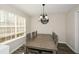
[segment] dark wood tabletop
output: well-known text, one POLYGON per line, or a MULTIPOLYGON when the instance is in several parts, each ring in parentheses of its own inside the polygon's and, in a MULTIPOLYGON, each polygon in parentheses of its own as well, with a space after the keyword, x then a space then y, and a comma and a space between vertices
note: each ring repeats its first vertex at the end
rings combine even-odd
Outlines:
POLYGON ((47 34, 38 34, 40 35, 36 35, 38 36, 32 40, 28 42, 27 41, 26 47, 30 48, 34 48, 42 50, 46 50, 53 51, 55 54, 57 50, 57 47, 53 40, 51 35, 47 34))

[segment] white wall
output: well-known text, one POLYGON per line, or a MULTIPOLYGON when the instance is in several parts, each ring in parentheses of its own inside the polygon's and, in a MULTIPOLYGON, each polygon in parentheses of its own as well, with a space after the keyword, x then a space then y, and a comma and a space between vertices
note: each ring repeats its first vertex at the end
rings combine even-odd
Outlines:
POLYGON ((79 53, 77 50, 78 43, 77 42, 77 33, 76 33, 78 29, 76 26, 78 26, 75 24, 77 24, 76 20, 76 16, 75 18, 77 10, 79 10, 79 7, 78 6, 74 8, 68 12, 67 17, 67 41, 66 39, 67 43, 67 44, 74 52, 79 53))
POLYGON ((42 24, 39 20, 39 16, 36 17, 36 16, 32 18, 31 29, 33 31, 37 30, 39 34, 40 33, 47 34, 51 34, 52 32, 56 32, 59 38, 59 42, 64 43, 66 40, 66 29, 65 31, 66 27, 66 15, 62 13, 57 14, 49 15, 49 23, 47 24, 42 24))
POLYGON ((67 43, 69 47, 73 50, 75 50, 75 22, 74 18, 75 20, 74 15, 75 13, 70 12, 67 16, 67 43))
POLYGON ((26 33, 30 33, 31 31, 31 18, 28 17, 26 23, 26 33))
POLYGON ((78 41, 77 45, 78 49, 77 47, 78 54, 79 52, 79 12, 78 10, 78 14, 77 25, 78 27, 77 31, 77 35, 78 38, 77 41, 78 39, 77 43, 78 41))
POLYGON ((75 49, 78 54, 79 52, 79 12, 78 10, 75 14, 75 49))

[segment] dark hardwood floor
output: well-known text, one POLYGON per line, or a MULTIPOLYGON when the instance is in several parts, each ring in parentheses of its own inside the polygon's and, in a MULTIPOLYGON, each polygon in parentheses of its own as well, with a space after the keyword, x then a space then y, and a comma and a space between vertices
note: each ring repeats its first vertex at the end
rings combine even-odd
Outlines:
MULTIPOLYGON (((76 54, 65 44, 63 44, 59 43, 58 45, 58 49, 57 54, 76 54)), ((24 54, 24 45, 21 47, 12 54, 24 54)), ((44 54, 53 54, 50 52, 46 52, 48 53, 41 53, 44 54)), ((30 53, 33 54, 35 53, 30 53)), ((39 52, 38 54, 40 54, 39 52)))
POLYGON ((76 54, 65 44, 59 43, 58 45, 58 49, 57 54, 76 54))

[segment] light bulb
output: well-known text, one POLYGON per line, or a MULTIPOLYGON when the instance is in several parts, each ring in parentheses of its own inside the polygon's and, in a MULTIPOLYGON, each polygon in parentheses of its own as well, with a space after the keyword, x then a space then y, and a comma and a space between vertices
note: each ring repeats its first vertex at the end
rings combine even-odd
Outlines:
POLYGON ((48 16, 45 16, 46 19, 48 19, 48 16))
POLYGON ((40 16, 41 19, 44 17, 40 16))

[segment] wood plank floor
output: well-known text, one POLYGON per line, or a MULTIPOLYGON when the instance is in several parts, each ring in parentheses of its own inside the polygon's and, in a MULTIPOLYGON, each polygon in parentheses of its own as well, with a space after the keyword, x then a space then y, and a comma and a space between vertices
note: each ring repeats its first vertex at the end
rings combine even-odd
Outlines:
POLYGON ((57 54, 76 54, 65 44, 63 44, 59 43, 58 46, 58 50, 57 54))
MULTIPOLYGON (((60 42, 58 45, 58 49, 57 54, 75 54, 66 44, 62 44, 60 42)), ((23 54, 24 52, 24 45, 21 47, 12 54, 23 54)), ((45 53, 47 54, 51 54, 50 51, 49 53, 45 53)), ((39 52, 38 54, 40 54, 39 52)), ((42 54, 44 54, 43 52, 42 54)), ((33 54, 33 53, 32 52, 32 54, 33 54)))

